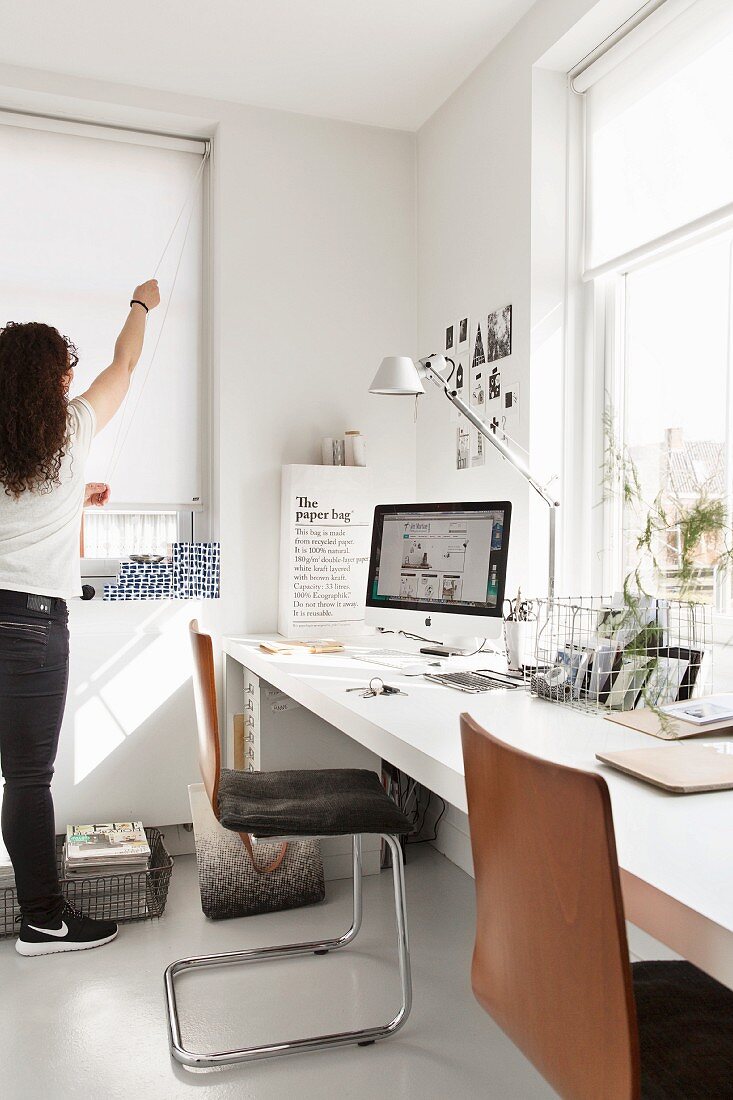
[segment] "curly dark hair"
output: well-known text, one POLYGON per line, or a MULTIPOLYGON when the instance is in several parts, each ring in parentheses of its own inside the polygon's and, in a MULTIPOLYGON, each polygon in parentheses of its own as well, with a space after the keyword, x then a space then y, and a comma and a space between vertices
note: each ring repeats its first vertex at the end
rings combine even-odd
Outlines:
POLYGON ((22 492, 30 490, 47 491, 57 482, 68 439, 68 396, 64 378, 78 361, 77 350, 73 343, 54 328, 42 323, 9 323, 0 332, 0 481, 7 495, 17 498, 22 492))

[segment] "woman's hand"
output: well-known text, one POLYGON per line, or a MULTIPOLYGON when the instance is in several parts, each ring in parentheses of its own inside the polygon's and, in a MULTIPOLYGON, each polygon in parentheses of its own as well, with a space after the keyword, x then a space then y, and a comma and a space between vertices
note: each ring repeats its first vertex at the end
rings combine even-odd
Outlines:
POLYGON ((101 507, 106 504, 110 497, 110 486, 105 483, 87 483, 85 489, 84 507, 94 506, 101 507))
POLYGON ((160 302, 160 295, 158 283, 156 279, 151 279, 136 287, 131 298, 141 301, 151 310, 157 307, 160 302))

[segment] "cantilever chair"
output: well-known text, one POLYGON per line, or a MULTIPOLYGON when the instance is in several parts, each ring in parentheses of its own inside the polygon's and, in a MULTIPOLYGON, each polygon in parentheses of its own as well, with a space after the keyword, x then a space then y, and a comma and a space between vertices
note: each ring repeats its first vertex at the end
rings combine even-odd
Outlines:
MULTIPOLYGON (((353 918, 350 930, 335 938, 186 958, 170 964, 164 974, 171 1054, 177 1061, 191 1068, 206 1068, 351 1044, 368 1045, 397 1033, 404 1025, 411 1010, 412 994, 402 851, 398 836, 412 831, 411 823, 388 796, 374 773, 361 770, 291 771, 262 774, 222 769, 212 643, 210 636, 200 632, 195 619, 189 626, 194 659, 193 681, 198 730, 199 761, 203 782, 215 816, 220 820, 222 799, 235 808, 237 820, 244 827, 235 829, 252 855, 258 839, 281 844, 338 835, 352 837, 353 865, 353 918), (186 970, 313 954, 322 956, 351 944, 360 930, 362 915, 362 885, 361 834, 370 832, 381 836, 391 851, 402 1000, 400 1010, 388 1023, 372 1027, 210 1053, 191 1052, 183 1045, 176 1001, 175 978, 186 970), (253 811, 263 780, 267 783, 267 797, 280 802, 288 821, 287 836, 247 827, 247 815, 253 811)), ((277 860, 264 871, 275 870, 277 860)))
POLYGON ((733 1096, 733 992, 685 961, 659 961, 630 964, 608 785, 601 776, 536 758, 498 741, 464 714, 461 720, 470 827, 477 891, 477 927, 471 982, 478 1001, 562 1097, 574 1100, 709 1100, 733 1096))

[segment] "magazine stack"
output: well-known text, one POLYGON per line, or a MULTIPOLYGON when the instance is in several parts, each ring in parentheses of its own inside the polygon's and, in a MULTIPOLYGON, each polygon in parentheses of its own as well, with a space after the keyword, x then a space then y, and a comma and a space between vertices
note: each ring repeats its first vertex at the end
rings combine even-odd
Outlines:
POLYGON ((137 821, 68 826, 63 855, 64 876, 71 878, 131 874, 147 870, 151 852, 142 822, 137 821))

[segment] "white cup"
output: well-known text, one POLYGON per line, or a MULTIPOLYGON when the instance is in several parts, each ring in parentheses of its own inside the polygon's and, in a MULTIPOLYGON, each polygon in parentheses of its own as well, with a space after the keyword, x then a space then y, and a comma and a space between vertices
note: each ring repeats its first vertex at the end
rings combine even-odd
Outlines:
POLYGON ((526 664, 531 664, 534 656, 530 651, 532 643, 532 622, 524 620, 515 621, 511 620, 504 620, 504 631, 508 665, 509 671, 522 671, 526 664))

